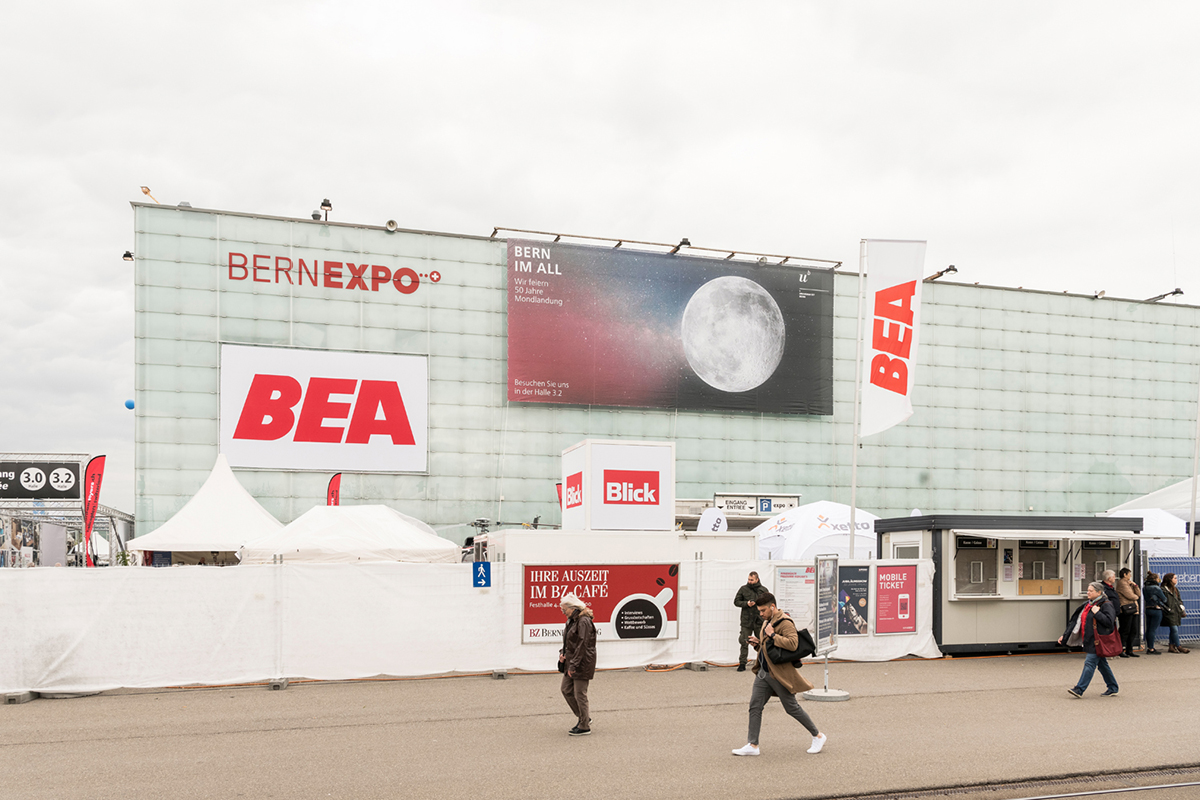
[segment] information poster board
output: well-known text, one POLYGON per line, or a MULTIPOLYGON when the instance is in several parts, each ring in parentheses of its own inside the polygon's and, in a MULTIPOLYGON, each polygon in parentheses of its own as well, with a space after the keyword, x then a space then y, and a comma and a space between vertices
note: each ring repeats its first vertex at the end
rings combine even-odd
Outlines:
POLYGON ((870 611, 868 606, 870 582, 870 566, 839 566, 838 615, 838 636, 868 635, 870 611))
POLYGON ((593 611, 598 640, 631 639, 678 639, 678 612, 677 605, 679 564, 574 565, 524 565, 523 579, 524 593, 522 643, 560 642, 566 621, 560 609, 561 597, 573 593, 593 611))
POLYGON ((775 567, 775 577, 773 589, 779 608, 790 615, 798 627, 811 627, 814 616, 814 594, 816 567, 809 563, 808 565, 780 566, 775 567))
POLYGON ((875 630, 876 634, 901 633, 914 633, 917 629, 916 598, 916 585, 917 565, 880 567, 876 567, 876 613, 875 630))
POLYGON ((816 556, 815 564, 816 574, 816 656, 824 655, 837 649, 837 639, 838 559, 836 555, 816 556))

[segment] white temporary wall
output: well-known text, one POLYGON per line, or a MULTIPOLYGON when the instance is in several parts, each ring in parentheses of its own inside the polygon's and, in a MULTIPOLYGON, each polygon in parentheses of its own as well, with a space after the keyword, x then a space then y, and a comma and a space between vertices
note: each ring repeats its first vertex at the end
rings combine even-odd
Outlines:
MULTIPOLYGON (((284 565, 276 566, 0 570, 0 593, 6 611, 0 617, 0 691, 79 692, 135 687, 239 683, 275 678, 349 679, 382 675, 408 676, 501 669, 555 670, 557 647, 521 643, 522 569, 517 563, 492 563, 493 588, 472 588, 470 564, 284 565)), ((731 602, 750 570, 772 575, 769 562, 683 562, 679 574, 679 639, 602 642, 598 648, 600 668, 707 660, 726 664, 736 660, 740 610, 731 602)), ((888 636, 887 650, 862 654, 869 660, 898 657, 925 647, 915 638, 888 636)), ((929 613, 922 613, 922 636, 929 632, 929 613)))

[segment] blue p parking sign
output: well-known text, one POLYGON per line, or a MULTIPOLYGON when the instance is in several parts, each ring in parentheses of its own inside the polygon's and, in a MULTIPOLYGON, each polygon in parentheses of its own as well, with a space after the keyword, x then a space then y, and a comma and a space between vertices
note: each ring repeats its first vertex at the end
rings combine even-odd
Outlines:
POLYGON ((486 588, 491 586, 491 562, 477 562, 473 564, 473 586, 479 588, 486 588))
POLYGON ((759 514, 770 514, 772 511, 772 498, 759 498, 759 514))

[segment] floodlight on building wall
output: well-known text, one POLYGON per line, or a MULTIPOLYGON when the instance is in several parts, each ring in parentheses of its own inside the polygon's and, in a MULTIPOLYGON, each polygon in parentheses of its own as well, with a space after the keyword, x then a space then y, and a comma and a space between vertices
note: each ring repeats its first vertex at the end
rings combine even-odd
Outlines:
POLYGON ((161 204, 151 193, 150 187, 145 186, 141 186, 140 188, 143 193, 151 199, 157 204, 161 204))
POLYGON ((320 208, 324 213, 324 220, 328 222, 328 214, 332 209, 331 201, 327 198, 322 201, 320 208))
POLYGON ((122 257, 124 261, 132 262, 134 259, 134 254, 130 251, 126 250, 122 257))
POLYGON ((1148 299, 1143 302, 1152 303, 1160 301, 1168 297, 1176 295, 1183 295, 1184 293, 1181 288, 1175 288, 1173 291, 1167 292, 1148 299))
POLYGON ((674 254, 678 252, 681 248, 691 246, 689 239, 685 237, 676 245, 669 251, 670 254, 674 254))
POLYGON ((954 265, 949 265, 949 266, 929 277, 924 279, 924 282, 932 282, 942 277, 946 274, 959 272, 954 265))

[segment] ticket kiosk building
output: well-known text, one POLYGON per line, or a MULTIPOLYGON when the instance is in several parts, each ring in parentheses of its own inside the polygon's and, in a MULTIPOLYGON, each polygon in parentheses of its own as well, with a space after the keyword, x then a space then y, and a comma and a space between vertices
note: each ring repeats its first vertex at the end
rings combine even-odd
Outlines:
POLYGON ((1084 600, 1089 582, 1101 579, 1105 570, 1129 567, 1139 582, 1141 518, 961 515, 936 515, 876 520, 875 526, 881 558, 930 558, 934 561, 932 633, 943 653, 1048 649, 1054 647, 1074 607, 1084 600))

